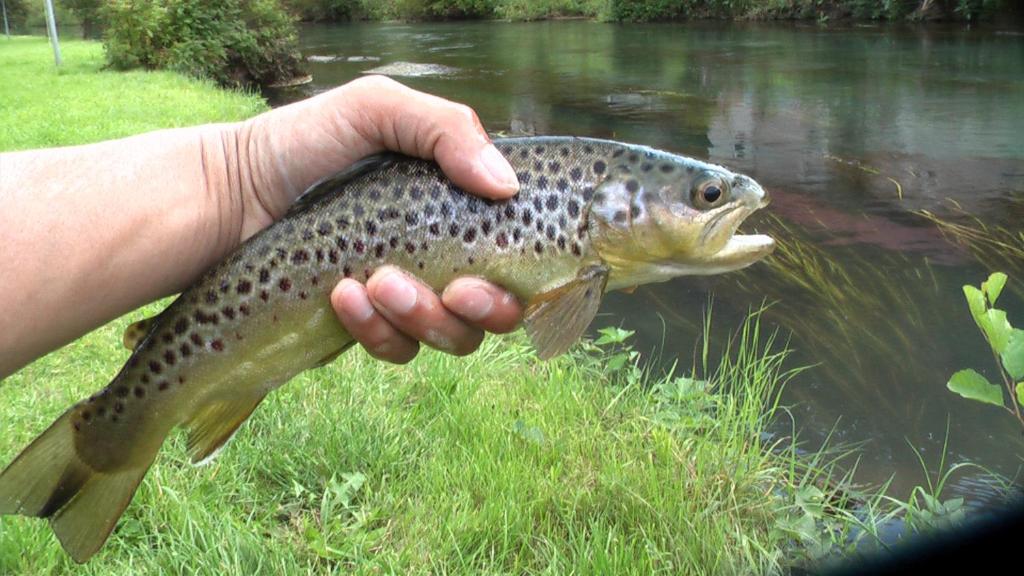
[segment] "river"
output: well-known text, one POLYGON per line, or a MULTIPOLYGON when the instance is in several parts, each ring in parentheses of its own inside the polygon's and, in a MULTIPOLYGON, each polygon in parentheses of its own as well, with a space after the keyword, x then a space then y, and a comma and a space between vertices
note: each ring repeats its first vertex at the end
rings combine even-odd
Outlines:
MULTIPOLYGON (((713 294, 715 336, 721 344, 749 310, 770 302, 765 318, 793 348, 790 367, 811 366, 788 384, 783 399, 808 450, 831 435, 831 443, 861 446, 856 480, 877 484, 892 479, 890 494, 902 498, 925 480, 918 453, 934 474, 945 445, 947 464, 970 461, 1009 478, 1017 475, 1024 455, 1024 437, 1014 418, 1003 410, 963 400, 946 389, 946 382, 956 370, 972 367, 995 380, 995 365, 963 302, 962 284, 978 284, 994 269, 1009 273, 1010 283, 999 304, 1024 328, 1024 261, 986 241, 1004 239, 1024 248, 1024 31, 1006 28, 864 25, 829 26, 716 23, 619 25, 576 20, 534 23, 466 22, 451 23, 318 25, 301 28, 300 40, 314 82, 302 88, 269 94, 278 105, 344 83, 379 65, 400 62, 439 65, 441 74, 397 78, 407 85, 472 105, 489 131, 508 134, 573 134, 641 143, 726 165, 756 178, 772 194, 773 204, 743 227, 747 231, 771 232, 782 242, 768 262, 739 273, 710 278, 685 278, 608 297, 595 326, 614 325, 637 331, 636 346, 666 366, 677 360, 685 372, 692 366, 706 303, 713 294), (981 232, 971 244, 922 215, 922 211, 981 232)), ((997 491, 981 470, 972 468, 954 476, 947 495, 962 495, 978 507, 995 501, 997 491)))

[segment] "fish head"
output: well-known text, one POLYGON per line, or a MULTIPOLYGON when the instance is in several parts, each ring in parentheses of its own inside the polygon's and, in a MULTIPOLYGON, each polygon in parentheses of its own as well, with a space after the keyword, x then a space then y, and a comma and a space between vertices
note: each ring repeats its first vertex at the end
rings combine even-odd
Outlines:
POLYGON ((625 154, 609 163, 607 175, 595 188, 590 210, 589 227, 593 246, 611 271, 608 290, 666 280, 677 276, 718 274, 743 268, 767 256, 774 248, 774 240, 767 235, 745 235, 736 233, 739 226, 749 215, 768 204, 768 195, 755 180, 722 167, 692 159, 641 148, 637 153, 625 154))

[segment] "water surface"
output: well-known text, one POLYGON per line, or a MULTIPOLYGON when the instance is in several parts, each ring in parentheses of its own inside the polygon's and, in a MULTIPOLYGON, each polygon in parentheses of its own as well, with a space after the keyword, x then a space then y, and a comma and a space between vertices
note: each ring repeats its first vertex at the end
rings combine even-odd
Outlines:
MULTIPOLYGON (((614 324, 638 331, 637 344, 667 365, 676 360, 689 370, 708 297, 713 294, 718 338, 722 342, 748 309, 771 302, 766 318, 791 340, 793 366, 816 365, 791 382, 784 397, 809 448, 833 431, 833 440, 864 443, 857 479, 879 483, 894 475, 893 494, 903 498, 924 479, 914 449, 935 469, 948 431, 948 461, 973 462, 1014 477, 1024 457, 1024 437, 1012 416, 998 409, 965 401, 945 389, 950 374, 970 366, 995 379, 994 364, 964 305, 960 285, 981 282, 993 268, 1009 272, 1011 284, 1001 302, 1019 326, 1024 326, 1024 263, 1004 251, 960 245, 917 211, 926 210, 957 223, 1020 235, 1024 220, 1024 37, 1016 30, 926 27, 699 24, 626 26, 577 21, 539 23, 358 24, 304 27, 300 39, 315 81, 301 91, 273 94, 278 104, 341 84, 374 67, 400 62, 438 65, 447 73, 400 78, 410 86, 473 105, 489 130, 512 134, 571 134, 631 141, 711 160, 751 175, 771 191, 773 204, 743 228, 773 233, 783 244, 773 259, 740 273, 711 278, 687 278, 608 297, 596 326, 614 324)), ((977 473, 958 476, 951 490, 984 504, 994 491, 977 473)))

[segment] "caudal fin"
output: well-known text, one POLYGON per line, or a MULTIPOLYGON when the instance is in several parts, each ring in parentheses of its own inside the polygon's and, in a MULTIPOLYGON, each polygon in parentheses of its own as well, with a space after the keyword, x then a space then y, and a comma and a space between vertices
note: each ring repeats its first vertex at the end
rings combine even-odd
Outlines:
POLYGON ((57 420, 52 426, 22 452, 0 475, 0 514, 16 514, 48 518, 52 528, 67 553, 78 563, 85 562, 101 548, 129 503, 151 462, 141 467, 110 472, 98 472, 80 459, 75 450, 71 418, 70 411, 57 420))

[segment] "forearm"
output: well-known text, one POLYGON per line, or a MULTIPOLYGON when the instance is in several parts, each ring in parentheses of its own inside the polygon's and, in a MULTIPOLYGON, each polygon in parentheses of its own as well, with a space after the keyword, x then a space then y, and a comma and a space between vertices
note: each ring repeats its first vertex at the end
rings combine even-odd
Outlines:
POLYGON ((0 154, 0 247, 5 260, 0 267, 0 379, 33 359, 140 305, 185 288, 204 270, 236 246, 241 234, 242 190, 249 185, 241 179, 237 160, 239 148, 236 125, 216 125, 156 132, 114 141, 74 147, 0 154))

